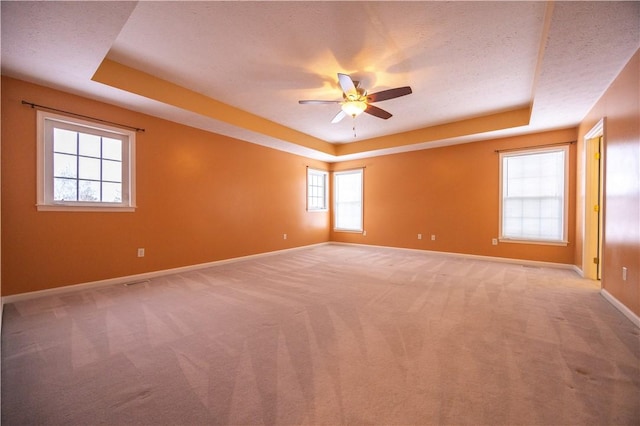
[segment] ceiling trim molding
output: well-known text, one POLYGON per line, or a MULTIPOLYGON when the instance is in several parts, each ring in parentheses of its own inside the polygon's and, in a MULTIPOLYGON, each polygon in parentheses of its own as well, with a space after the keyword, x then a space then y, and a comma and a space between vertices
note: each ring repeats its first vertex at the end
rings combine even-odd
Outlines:
POLYGON ((91 80, 116 88, 205 116, 245 129, 328 154, 335 155, 336 146, 330 143, 295 130, 208 97, 204 95, 141 71, 105 58, 94 74, 91 80))
POLYGON ((400 133, 344 144, 333 144, 300 132, 203 95, 186 88, 109 59, 105 58, 94 74, 92 80, 100 83, 221 121, 245 129, 335 157, 418 144, 528 125, 532 114, 530 106, 400 133))
POLYGON ((341 156, 388 148, 392 148, 428 142, 433 142, 453 138, 524 126, 529 125, 531 114, 531 107, 527 106, 513 110, 452 122, 411 131, 364 140, 347 144, 338 145, 336 155, 341 156))

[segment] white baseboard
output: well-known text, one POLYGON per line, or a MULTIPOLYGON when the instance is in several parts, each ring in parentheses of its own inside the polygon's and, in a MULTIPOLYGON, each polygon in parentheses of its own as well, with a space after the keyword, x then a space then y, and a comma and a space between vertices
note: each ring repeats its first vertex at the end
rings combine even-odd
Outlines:
POLYGON ((640 328, 640 317, 633 312, 625 305, 612 295, 607 290, 603 289, 599 292, 603 297, 605 299, 628 318, 630 321, 636 325, 636 327, 640 328))
POLYGON ((386 246, 380 246, 368 244, 349 243, 341 242, 330 242, 327 244, 350 245, 368 247, 381 247, 389 249, 408 251, 419 253, 425 253, 437 255, 470 259, 506 263, 523 265, 527 266, 544 267, 571 270, 582 276, 581 271, 576 265, 541 261, 488 256, 448 252, 427 250, 386 246))
POLYGON ((162 276, 167 275, 187 272, 219 265, 236 262, 298 250, 316 246, 320 246, 329 244, 377 247, 423 253, 470 259, 523 265, 528 266, 557 268, 572 270, 582 277, 582 272, 576 265, 508 258, 477 255, 395 247, 387 246, 377 246, 366 244, 335 242, 324 242, 321 243, 262 253, 181 267, 101 280, 92 282, 76 284, 37 291, 5 296, 1 298, 0 309, 6 303, 12 303, 51 295, 67 293, 112 285, 132 283, 143 281, 162 276))
POLYGON ((585 278, 584 272, 581 268, 576 265, 572 265, 573 267, 573 269, 580 277, 585 278))
POLYGON ((221 260, 175 268, 113 278, 91 282, 76 284, 37 291, 5 296, 2 299, 1 304, 12 303, 52 295, 61 294, 107 286, 121 284, 135 283, 162 276, 193 271, 219 265, 238 262, 256 258, 269 256, 329 244, 325 242, 321 243, 262 253, 221 260))

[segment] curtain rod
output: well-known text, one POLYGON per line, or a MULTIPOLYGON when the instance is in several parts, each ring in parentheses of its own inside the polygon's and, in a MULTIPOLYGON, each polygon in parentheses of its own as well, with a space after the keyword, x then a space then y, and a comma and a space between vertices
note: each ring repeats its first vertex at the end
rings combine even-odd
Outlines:
POLYGON ((556 146, 570 145, 575 143, 575 141, 571 141, 569 142, 556 143, 550 144, 533 146, 516 148, 510 148, 498 150, 495 150, 495 153, 507 152, 525 150, 540 148, 544 148, 556 146))
POLYGON ((342 170, 325 170, 318 168, 316 168, 312 166, 306 165, 307 170, 308 169, 310 168, 316 170, 327 172, 337 172, 350 171, 355 170, 366 169, 366 166, 358 167, 354 168, 350 168, 342 170))
POLYGON ((36 108, 43 109, 51 111, 58 112, 74 116, 113 125, 133 130, 137 132, 145 132, 145 128, 140 128, 100 119, 93 117, 75 113, 50 107, 29 102, 22 100, 21 104, 31 106, 31 108, 36 108))

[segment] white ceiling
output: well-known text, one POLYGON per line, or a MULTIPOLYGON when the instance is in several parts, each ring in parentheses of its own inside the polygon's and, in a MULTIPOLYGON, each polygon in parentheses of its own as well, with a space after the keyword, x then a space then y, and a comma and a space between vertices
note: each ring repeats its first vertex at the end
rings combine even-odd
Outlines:
POLYGON ((332 161, 576 126, 640 46, 640 2, 528 2, 249 2, 239 1, 153 2, 48 2, 2 1, 1 18, 2 74, 49 86, 222 134, 306 156, 332 161), (349 143, 532 106, 531 122, 527 126, 369 151, 338 157, 258 132, 90 80, 105 57, 313 137, 335 144, 349 143), (337 124, 330 123, 339 105, 299 105, 298 99, 341 99, 336 73, 348 73, 371 92, 410 84, 414 94, 375 104, 394 115, 387 121, 365 114, 356 119, 357 139, 353 135, 353 120, 348 118, 337 124))

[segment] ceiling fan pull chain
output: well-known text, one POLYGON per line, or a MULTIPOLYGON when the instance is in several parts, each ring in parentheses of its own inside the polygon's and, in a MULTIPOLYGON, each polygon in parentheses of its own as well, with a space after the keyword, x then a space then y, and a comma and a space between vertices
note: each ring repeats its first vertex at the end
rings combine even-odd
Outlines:
POLYGON ((356 121, 354 116, 353 121, 353 137, 355 138, 357 137, 356 132, 356 121))

